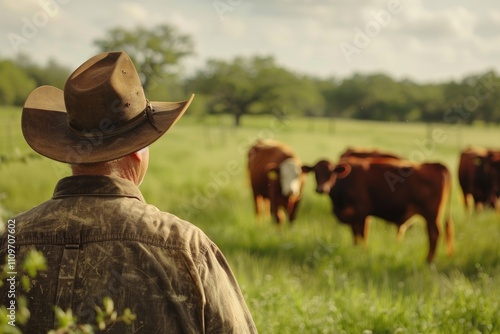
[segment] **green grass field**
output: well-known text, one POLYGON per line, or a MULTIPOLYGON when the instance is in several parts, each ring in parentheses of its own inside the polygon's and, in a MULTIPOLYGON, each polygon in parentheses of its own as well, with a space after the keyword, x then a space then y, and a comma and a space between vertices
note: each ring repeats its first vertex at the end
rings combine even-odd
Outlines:
MULTIPOLYGON (((186 116, 166 135, 151 147, 150 169, 141 188, 147 201, 166 211, 172 212, 200 227, 218 244, 228 259, 240 283, 260 333, 500 333, 500 216, 492 212, 465 215, 456 177, 459 151, 469 144, 497 147, 500 129, 496 127, 457 127, 445 124, 383 123, 357 121, 291 118, 280 122, 272 118, 243 118, 243 128, 233 129, 231 119, 220 117, 200 120, 186 116), (451 209, 456 231, 454 256, 446 257, 443 239, 439 244, 436 258, 431 266, 426 265, 427 239, 423 222, 419 221, 408 230, 403 241, 396 242, 396 227, 376 219, 372 222, 367 249, 354 247, 350 227, 338 223, 331 213, 329 198, 315 194, 313 175, 308 176, 297 221, 280 227, 269 221, 256 224, 246 171, 246 149, 258 138, 272 138, 289 143, 305 163, 312 164, 321 158, 335 159, 348 146, 368 146, 393 151, 416 161, 438 161, 447 165, 454 176, 451 209)), ((67 166, 42 158, 21 162, 14 158, 31 151, 23 141, 19 126, 19 110, 3 108, 0 112, 1 135, 0 154, 13 158, 12 162, 0 164, 0 203, 12 214, 25 210, 49 198, 58 179, 69 174, 67 166)))

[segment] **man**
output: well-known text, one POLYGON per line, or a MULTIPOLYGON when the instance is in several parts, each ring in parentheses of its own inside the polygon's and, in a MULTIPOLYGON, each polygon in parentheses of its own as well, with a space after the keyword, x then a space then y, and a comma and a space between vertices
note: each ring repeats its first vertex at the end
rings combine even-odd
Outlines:
MULTIPOLYGON (((95 307, 102 306, 103 297, 111 297, 119 315, 128 307, 137 317, 130 326, 118 322, 105 330, 110 333, 256 333, 256 329, 235 277, 220 250, 201 230, 189 223, 146 203, 138 187, 146 174, 149 158, 148 146, 163 135, 184 113, 194 97, 182 102, 149 102, 145 97, 138 75, 130 58, 124 52, 109 52, 92 57, 71 74, 62 91, 54 87, 44 86, 35 89, 26 100, 22 116, 22 130, 28 144, 37 152, 49 158, 71 164, 73 175, 59 181, 50 200, 14 218, 16 255, 18 262, 32 248, 42 252, 47 261, 48 270, 39 273, 27 295, 31 316, 25 333, 45 333, 55 326, 54 305, 66 310, 70 307, 80 323, 95 323, 95 307)), ((5 262, 8 238, 3 234, 0 257, 5 262)), ((8 284, 4 284, 0 292, 3 305, 7 305, 8 284)))

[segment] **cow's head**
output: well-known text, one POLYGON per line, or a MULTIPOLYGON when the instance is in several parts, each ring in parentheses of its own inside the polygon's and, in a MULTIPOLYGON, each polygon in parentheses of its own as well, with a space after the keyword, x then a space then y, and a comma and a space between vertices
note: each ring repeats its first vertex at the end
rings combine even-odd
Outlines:
POLYGON ((301 191, 302 184, 301 176, 302 172, 301 168, 295 159, 290 158, 285 160, 279 165, 280 183, 283 196, 299 196, 301 191))
POLYGON ((303 166, 302 169, 304 173, 314 172, 317 185, 316 192, 321 194, 324 193, 328 194, 335 183, 337 178, 343 178, 350 174, 351 168, 349 164, 342 162, 336 165, 331 162, 327 160, 320 160, 313 166, 303 166))
POLYGON ((302 171, 300 165, 294 159, 290 158, 279 164, 272 163, 266 166, 267 173, 267 177, 269 184, 278 183, 281 190, 281 194, 286 197, 293 196, 299 196, 302 188, 303 180, 302 171))

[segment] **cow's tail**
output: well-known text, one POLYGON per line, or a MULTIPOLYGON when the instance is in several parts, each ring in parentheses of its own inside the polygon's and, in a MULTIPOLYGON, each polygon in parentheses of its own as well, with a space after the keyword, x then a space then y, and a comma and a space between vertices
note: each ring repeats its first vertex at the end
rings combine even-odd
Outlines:
POLYGON ((448 256, 453 255, 454 249, 454 225, 451 216, 451 176, 449 171, 446 167, 443 173, 444 177, 444 183, 442 201, 442 205, 446 206, 445 213, 445 236, 447 252, 448 256))

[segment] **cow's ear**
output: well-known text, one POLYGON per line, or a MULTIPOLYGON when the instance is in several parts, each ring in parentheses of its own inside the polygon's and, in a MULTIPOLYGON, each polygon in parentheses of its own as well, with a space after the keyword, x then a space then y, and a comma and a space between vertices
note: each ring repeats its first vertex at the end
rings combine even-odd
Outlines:
POLYGON ((302 164, 301 169, 303 173, 308 173, 312 171, 313 171, 314 168, 311 166, 303 165, 302 164))
POLYGON ((337 178, 341 179, 346 177, 351 173, 352 169, 352 168, 349 164, 345 163, 340 163, 334 168, 333 173, 337 174, 337 178))

